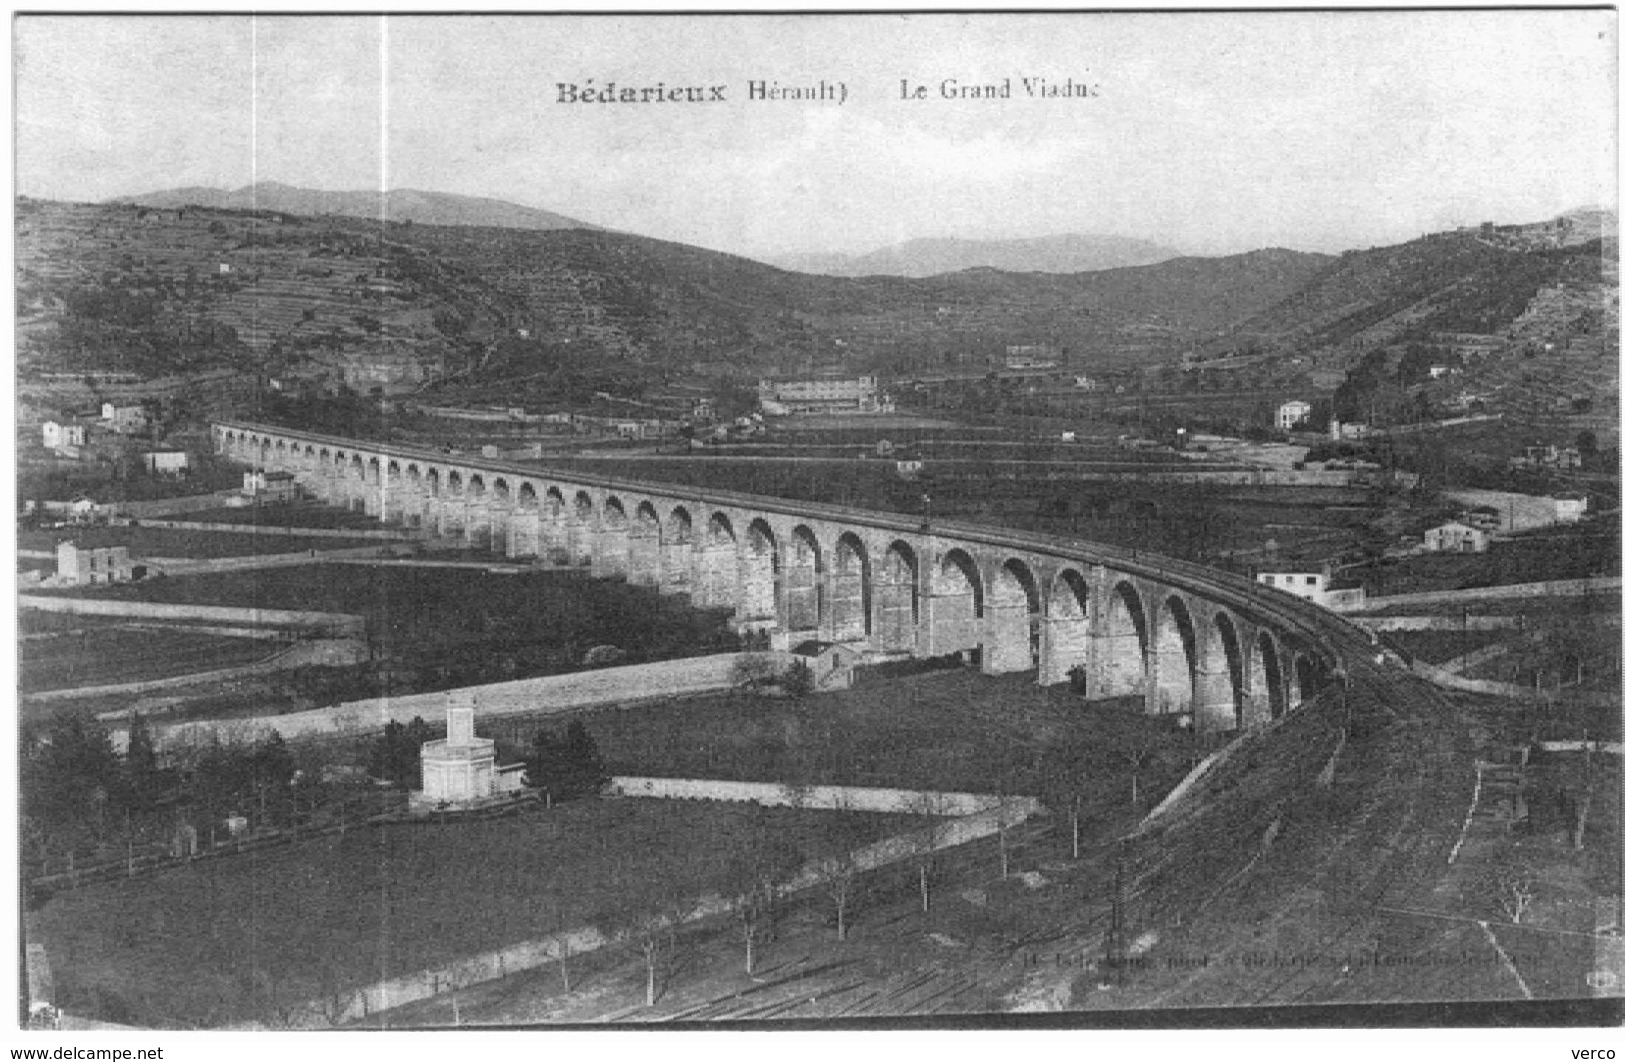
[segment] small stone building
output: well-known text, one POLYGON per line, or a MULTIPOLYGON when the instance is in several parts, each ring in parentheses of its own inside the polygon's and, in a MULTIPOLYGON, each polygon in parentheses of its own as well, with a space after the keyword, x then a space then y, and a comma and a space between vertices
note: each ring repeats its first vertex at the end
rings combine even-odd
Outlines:
POLYGON ((102 405, 101 418, 108 429, 121 434, 134 434, 145 430, 149 422, 146 409, 139 405, 121 405, 111 402, 107 402, 102 405))
POLYGON ((1487 530, 1456 521, 1451 521, 1425 531, 1424 537, 1424 549, 1434 552, 1477 553, 1486 551, 1489 547, 1491 535, 1487 530))
POLYGON ((813 678, 813 689, 818 692, 848 688, 852 685, 855 668, 862 658, 862 652, 850 645, 816 640, 809 640, 796 645, 792 650, 793 655, 810 668, 813 678))
POLYGON ((143 464, 149 472, 160 474, 178 475, 189 470, 189 454, 185 451, 149 451, 142 455, 143 464))
POLYGON ((426 742, 419 753, 423 788, 411 794, 411 805, 417 809, 466 808, 518 793, 522 785, 523 763, 497 767, 494 740, 476 736, 474 728, 475 705, 471 697, 453 690, 447 697, 447 738, 426 742))
POLYGON ((1289 430, 1310 418, 1312 408, 1310 403, 1302 400, 1294 399, 1286 402, 1279 406, 1276 412, 1276 427, 1281 430, 1289 430))
POLYGON ((293 474, 282 471, 267 471, 262 468, 243 473, 242 494, 259 501, 271 503, 293 501, 297 496, 297 487, 293 474))
POLYGON ((86 445, 87 434, 86 425, 72 420, 47 420, 42 427, 42 440, 44 448, 53 449, 76 448, 86 445))

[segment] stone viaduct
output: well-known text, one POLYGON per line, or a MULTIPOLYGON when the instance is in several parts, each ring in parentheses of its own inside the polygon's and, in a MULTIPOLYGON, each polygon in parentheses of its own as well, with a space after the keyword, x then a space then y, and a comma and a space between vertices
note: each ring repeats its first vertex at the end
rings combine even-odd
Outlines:
POLYGON ((1184 715, 1198 731, 1221 733, 1260 726, 1294 709, 1331 682, 1353 637, 1327 638, 1337 620, 1314 605, 1228 574, 1129 549, 964 523, 921 524, 920 518, 677 485, 643 482, 236 422, 217 422, 211 430, 219 453, 247 464, 291 472, 302 489, 318 498, 476 549, 590 568, 592 576, 625 580, 689 598, 696 607, 729 609, 739 630, 767 630, 781 647, 813 639, 854 644, 874 659, 960 655, 988 673, 1032 672, 1040 684, 1061 683, 1080 668, 1089 698, 1142 696, 1147 713, 1184 715))

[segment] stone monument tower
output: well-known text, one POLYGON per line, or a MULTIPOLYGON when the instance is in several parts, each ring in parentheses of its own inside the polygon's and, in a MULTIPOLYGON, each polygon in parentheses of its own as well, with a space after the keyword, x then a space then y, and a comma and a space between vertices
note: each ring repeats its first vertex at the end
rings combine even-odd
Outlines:
POLYGON ((464 807, 519 792, 523 764, 497 768, 494 740, 476 736, 474 724, 476 701, 474 695, 467 690, 454 690, 447 693, 446 717, 447 737, 443 740, 425 742, 420 754, 423 789, 412 794, 412 806, 433 808, 464 807))

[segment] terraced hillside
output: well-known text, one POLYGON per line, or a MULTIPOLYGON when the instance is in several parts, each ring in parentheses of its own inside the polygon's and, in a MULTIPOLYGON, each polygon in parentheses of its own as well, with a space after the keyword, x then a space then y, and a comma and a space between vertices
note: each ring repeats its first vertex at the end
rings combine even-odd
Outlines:
POLYGON ((65 204, 23 200, 18 211, 18 279, 22 368, 55 371, 121 370, 149 375, 223 365, 281 368, 302 362, 340 367, 348 360, 415 362, 428 368, 418 378, 445 374, 486 381, 617 358, 663 370, 718 363, 743 372, 831 365, 879 369, 967 360, 979 365, 1011 343, 1047 341, 1083 352, 1154 347, 1168 350, 1264 309, 1295 290, 1326 262, 1325 257, 1278 251, 1079 274, 1015 274, 979 269, 926 280, 808 276, 693 247, 605 231, 456 227, 199 207, 65 204))
POLYGON ((19 368, 53 372, 116 370, 151 376, 224 367, 265 369, 298 360, 369 351, 443 359, 451 347, 445 330, 434 323, 457 317, 460 335, 482 314, 479 293, 459 284, 440 267, 355 226, 277 214, 20 201, 17 222, 17 281, 19 316, 19 368))
POLYGON ((1540 293, 1561 286, 1585 290, 1609 286, 1604 263, 1613 256, 1599 240, 1578 245, 1528 247, 1485 239, 1473 231, 1434 234, 1399 245, 1345 254, 1301 290, 1243 324, 1246 330, 1274 334, 1306 347, 1347 345, 1362 350, 1417 330, 1481 333, 1510 332, 1540 293))

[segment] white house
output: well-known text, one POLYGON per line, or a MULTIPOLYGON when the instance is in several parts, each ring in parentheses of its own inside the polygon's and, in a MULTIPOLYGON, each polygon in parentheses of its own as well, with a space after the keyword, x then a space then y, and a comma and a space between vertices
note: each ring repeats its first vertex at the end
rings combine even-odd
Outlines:
POLYGON ((134 569, 126 546, 82 548, 72 540, 59 542, 56 552, 58 585, 88 585, 131 581, 134 569))
POLYGON ((149 422, 146 411, 141 405, 118 405, 112 402, 105 402, 102 407, 101 417, 110 430, 123 434, 131 434, 144 430, 149 422))
POLYGON ((185 451, 153 451, 142 454, 143 462, 149 472, 176 475, 189 469, 189 454, 185 451))
POLYGON ((84 446, 86 441, 86 427, 82 424, 72 421, 47 420, 42 428, 42 441, 45 448, 54 449, 84 446))
POLYGON ((1588 508, 1588 497, 1584 493, 1574 492, 1563 492, 1551 496, 1552 512, 1556 523, 1577 523, 1588 508))
POLYGON ((285 471, 267 471, 262 468, 243 473, 243 494, 263 502, 291 501, 297 497, 297 488, 293 474, 285 471))
POLYGON ((1370 425, 1362 422, 1342 422, 1334 418, 1330 421, 1329 432, 1333 440, 1359 440, 1367 438, 1370 433, 1370 425))
POLYGON ((1307 599, 1325 608, 1334 609, 1357 607, 1365 602, 1364 586, 1345 581, 1340 584, 1332 575, 1328 564, 1317 569, 1310 564, 1287 561, 1268 563, 1255 573, 1255 578, 1258 583, 1307 599))
POLYGON ((1276 427, 1281 430, 1288 430, 1307 420, 1311 412, 1311 403, 1295 399, 1284 403, 1278 408, 1276 415, 1276 427))
POLYGON ((1424 549, 1434 552, 1479 553, 1489 549, 1490 537, 1489 531, 1457 521, 1451 521, 1427 530, 1424 534, 1424 549))

